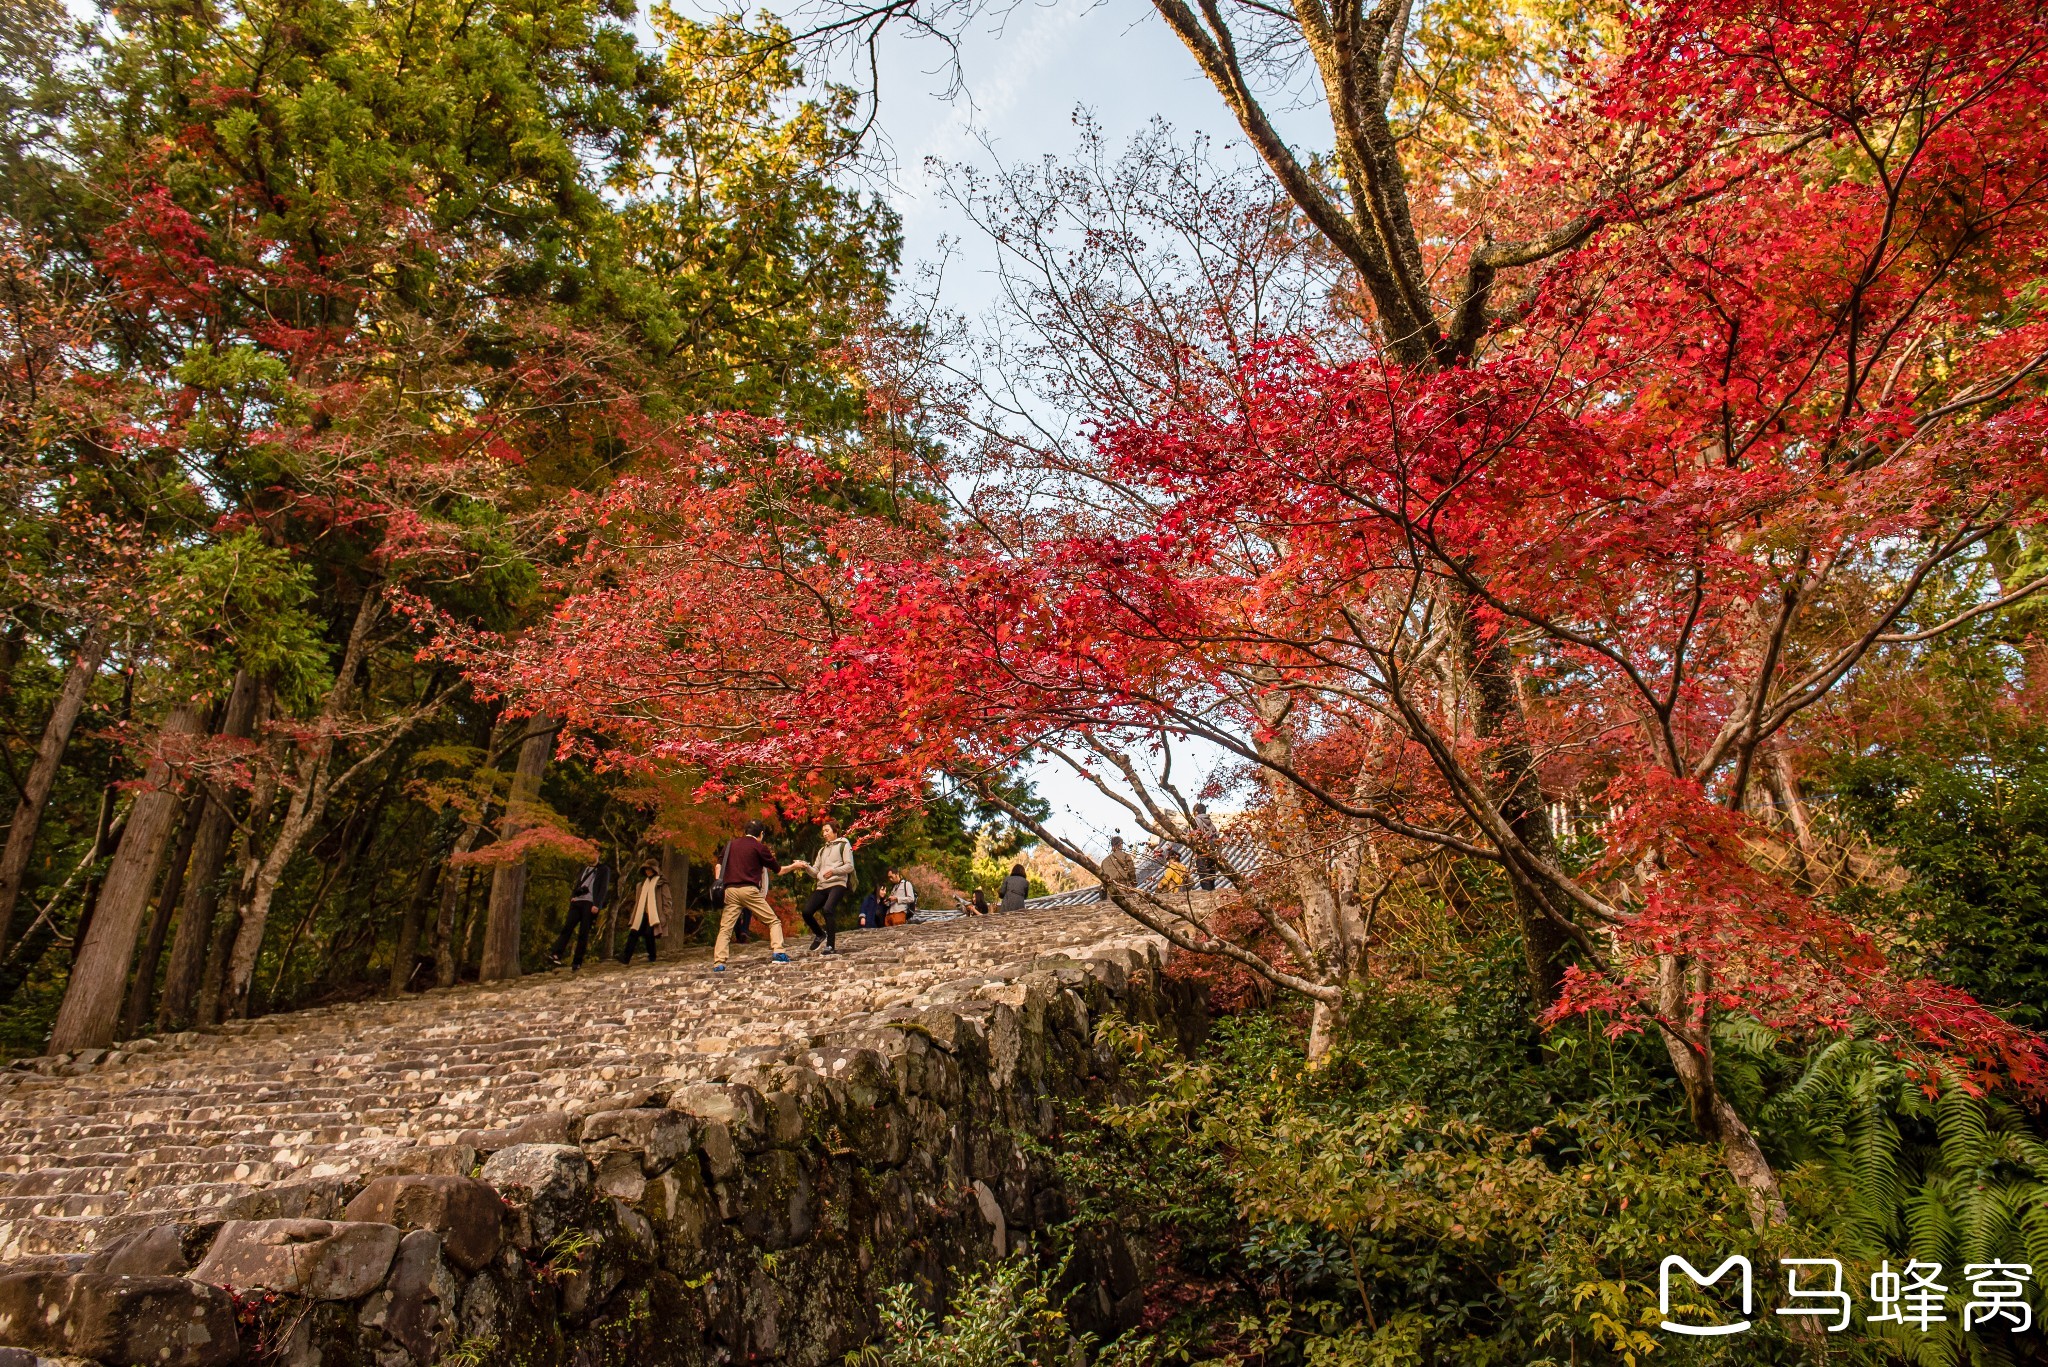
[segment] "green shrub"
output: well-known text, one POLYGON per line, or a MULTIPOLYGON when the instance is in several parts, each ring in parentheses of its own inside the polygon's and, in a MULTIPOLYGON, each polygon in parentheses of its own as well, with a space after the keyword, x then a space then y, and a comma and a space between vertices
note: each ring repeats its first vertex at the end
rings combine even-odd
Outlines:
POLYGON ((1760 1236, 1714 1148, 1696 1141, 1654 1041, 1578 1025, 1539 1035, 1522 1008, 1513 945, 1438 965, 1440 978, 1359 1002, 1334 1053, 1313 1070, 1302 1057, 1299 1024, 1269 1013, 1224 1020, 1200 1058, 1184 1059, 1126 1022, 1102 1025, 1136 1086, 1061 1154, 1080 1225, 1109 1222, 1151 1247, 1160 1264, 1143 1343, 1120 1345, 1128 1360, 1297 1367, 1531 1367, 1593 1362, 1770 1365, 1817 1360, 1768 1310, 1739 1338, 1686 1341, 1657 1331, 1657 1268, 1674 1252, 1697 1264, 1746 1253, 1767 1306, 1782 1283, 1778 1257, 1840 1257, 1860 1313, 1853 1331, 1824 1341, 1826 1363, 1995 1364, 2010 1346, 1995 1334, 1964 1341, 1956 1325, 1884 1339, 1863 1333, 1864 1280, 1880 1258, 1928 1257, 1957 1275, 1964 1263, 1998 1259, 2048 1266, 2048 1152, 2017 1110, 1952 1086, 1931 1098, 1871 1041, 1789 1042, 1752 1023, 1731 1021, 1716 1038, 1724 1072, 1784 1179, 1793 1223, 1760 1236))
POLYGON ((901 1283, 883 1293, 881 1340, 849 1355, 847 1361, 855 1367, 1070 1367, 1086 1362, 1081 1345, 1069 1334, 1065 1318, 1053 1302, 1045 1282, 1026 1261, 1017 1258, 995 1265, 986 1275, 968 1284, 941 1322, 923 1308, 913 1287, 901 1283))
POLYGON ((1921 953, 1929 970, 2033 1029, 2048 1027, 2048 728, 1992 727, 1974 737, 1937 745, 1931 753, 1892 753, 1861 757, 1842 766, 1834 778, 1841 814, 1895 854, 1912 879, 1904 889, 1889 894, 1858 888, 1845 896, 1862 910, 1889 919, 1921 953))

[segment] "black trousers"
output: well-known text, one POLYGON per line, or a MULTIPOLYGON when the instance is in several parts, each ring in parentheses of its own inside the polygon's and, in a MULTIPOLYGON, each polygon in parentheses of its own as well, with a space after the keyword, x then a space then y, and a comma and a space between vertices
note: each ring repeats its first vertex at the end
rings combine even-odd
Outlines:
POLYGON ((565 951, 572 935, 576 938, 572 966, 579 969, 585 958, 590 934, 596 919, 596 912, 589 904, 572 902, 566 919, 551 951, 551 958, 559 959, 565 951))
POLYGON ((814 934, 823 938, 827 947, 836 948, 836 913, 848 890, 843 887, 814 889, 802 911, 803 922, 814 934))
POLYGON ((1204 891, 1215 891, 1218 867, 1215 859, 1204 856, 1197 856, 1196 867, 1200 889, 1204 891))
POLYGON ((622 963, 631 963, 635 951, 636 943, 644 939, 648 962, 656 961, 656 937, 652 922, 641 924, 639 929, 628 931, 621 960, 622 963))

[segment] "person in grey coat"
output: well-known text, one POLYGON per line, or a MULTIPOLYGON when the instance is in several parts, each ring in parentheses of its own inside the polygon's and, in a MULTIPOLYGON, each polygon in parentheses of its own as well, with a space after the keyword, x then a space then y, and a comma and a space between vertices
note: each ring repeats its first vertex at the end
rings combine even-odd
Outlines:
POLYGON ((1014 865, 1010 873, 1003 881, 1000 887, 1000 910, 1007 912, 1020 910, 1029 896, 1029 884, 1022 863, 1014 865))
POLYGON ((840 835, 831 822, 822 825, 822 847, 816 861, 796 860, 789 867, 805 869, 815 876, 817 886, 802 910, 803 921, 814 932, 810 948, 813 953, 836 954, 837 911, 850 889, 855 876, 854 857, 850 841, 840 835))

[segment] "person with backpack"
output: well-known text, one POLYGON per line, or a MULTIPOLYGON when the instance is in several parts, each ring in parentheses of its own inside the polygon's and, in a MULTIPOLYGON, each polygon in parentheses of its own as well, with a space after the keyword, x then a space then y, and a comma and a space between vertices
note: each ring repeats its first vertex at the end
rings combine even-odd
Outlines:
POLYGON ((907 924, 914 920, 917 896, 915 887, 909 878, 892 869, 888 875, 892 885, 889 895, 889 915, 902 915, 902 923, 907 924))
POLYGON ((590 934, 599 912, 609 906, 614 889, 615 873, 610 863, 601 857, 598 862, 581 869, 572 890, 568 915, 549 955, 551 965, 559 967, 573 933, 576 947, 571 964, 572 973, 579 970, 586 956, 590 934))
POLYGON ((761 838, 767 827, 758 819, 748 823, 743 834, 731 840, 714 868, 714 897, 722 893, 720 925, 714 948, 713 972, 725 972, 735 926, 743 919, 760 918, 768 924, 773 963, 791 962, 784 949, 782 923, 767 901, 766 892, 770 876, 781 868, 779 859, 761 838))
POLYGON ((648 860, 641 867, 642 880, 635 894, 632 915, 621 960, 621 964, 631 964, 637 942, 644 941, 648 962, 656 961, 656 940, 666 936, 668 919, 673 915, 672 893, 656 862, 648 860))
POLYGON ((1110 842, 1110 852, 1104 858, 1099 866, 1100 877, 1103 885, 1134 885, 1138 879, 1138 870, 1136 862, 1126 848, 1120 835, 1112 835, 1110 842))
POLYGON ((833 824, 827 821, 822 827, 823 844, 815 861, 796 860, 788 867, 809 871, 818 883, 802 910, 803 921, 814 934, 810 947, 813 953, 836 954, 837 910, 856 882, 853 853, 850 841, 838 834, 833 824))

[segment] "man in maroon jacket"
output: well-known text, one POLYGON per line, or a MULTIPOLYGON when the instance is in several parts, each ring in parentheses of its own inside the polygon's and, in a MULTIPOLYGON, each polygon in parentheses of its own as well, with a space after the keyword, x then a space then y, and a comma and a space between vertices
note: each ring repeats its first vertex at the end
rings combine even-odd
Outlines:
POLYGON ((714 951, 713 972, 725 972, 734 927, 744 918, 763 918, 769 927, 773 962, 784 963, 791 961, 784 951, 782 925, 765 897, 769 876, 780 868, 776 855, 760 838, 765 832, 765 824, 757 819, 748 823, 744 833, 730 841, 714 870, 714 879, 724 885, 724 903, 714 951))

